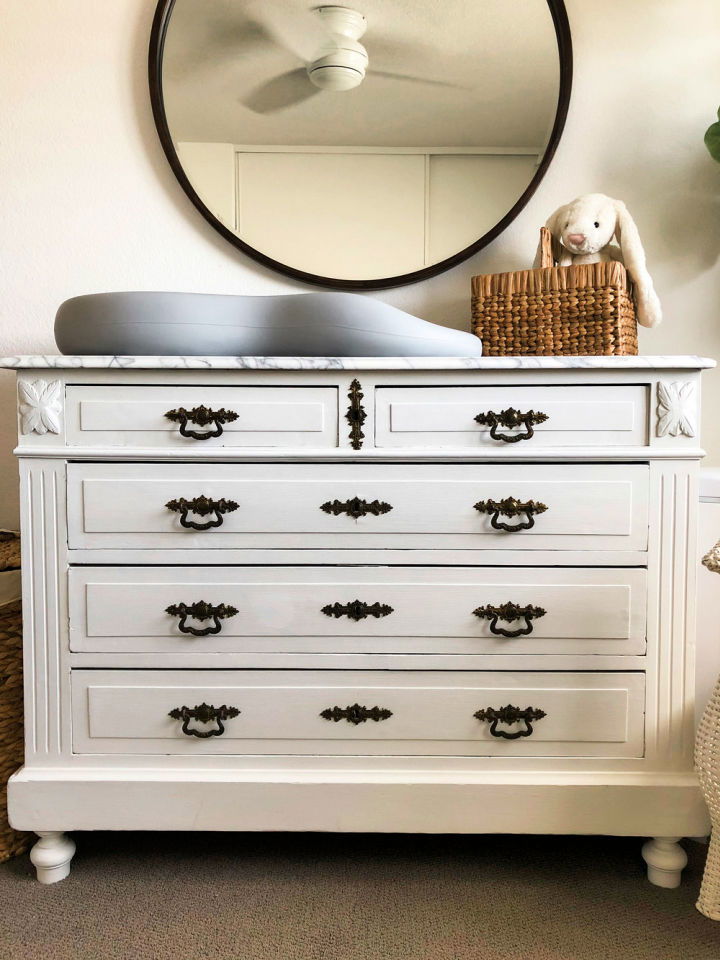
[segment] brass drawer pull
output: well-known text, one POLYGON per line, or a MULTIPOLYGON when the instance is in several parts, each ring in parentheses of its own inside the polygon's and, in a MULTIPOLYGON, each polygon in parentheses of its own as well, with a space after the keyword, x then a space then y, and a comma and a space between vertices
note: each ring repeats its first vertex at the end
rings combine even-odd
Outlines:
POLYGON ((204 703, 191 708, 184 706, 175 708, 169 712, 168 716, 174 719, 183 721, 182 730, 183 734, 203 739, 222 735, 225 731, 224 722, 239 715, 241 711, 235 707, 223 705, 218 707, 204 703), (202 731, 189 727, 191 719, 201 723, 215 722, 217 726, 206 731, 202 731))
POLYGON ((492 500, 480 501, 474 505, 475 509, 482 513, 491 514, 491 525, 494 529, 509 532, 515 532, 530 529, 534 526, 534 515, 541 514, 549 509, 545 504, 531 500, 523 503, 514 498, 510 497, 499 501, 492 500), (516 517, 525 514, 527 521, 516 525, 507 524, 498 520, 501 514, 510 517, 516 517))
POLYGON ((371 720, 378 722, 387 719, 393 715, 389 709, 374 706, 371 708, 356 703, 343 708, 335 705, 331 708, 327 708, 320 713, 321 717, 327 720, 337 722, 343 719, 352 724, 355 725, 371 720))
POLYGON ((511 443, 531 439, 534 435, 533 426, 549 420, 548 414, 531 410, 523 412, 511 407, 497 413, 493 411, 481 412, 474 418, 477 423, 490 427, 490 437, 495 440, 511 443), (525 426, 525 432, 513 434, 497 433, 498 425, 510 429, 525 426))
POLYGON ((221 526, 223 522, 223 514, 233 512, 238 509, 238 504, 234 501, 222 498, 215 501, 202 495, 189 500, 181 497, 170 501, 166 503, 167 509, 181 513, 180 522, 183 527, 198 530, 204 530, 221 526), (215 515, 215 519, 200 524, 187 518, 191 512, 200 516, 215 515))
POLYGON ((490 632, 498 636, 509 638, 515 638, 528 635, 533 632, 533 624, 529 621, 546 615, 546 610, 542 607, 530 605, 521 607, 514 603, 510 602, 498 606, 490 605, 480 606, 473 611, 474 615, 481 619, 490 620, 490 632), (525 619, 525 626, 514 630, 508 630, 497 625, 499 620, 510 622, 525 619))
POLYGON ((344 605, 338 602, 324 606, 320 611, 327 616, 338 618, 345 616, 355 621, 359 621, 368 617, 382 618, 392 613, 394 608, 388 605, 377 602, 370 604, 357 599, 344 605))
POLYGON ((237 420, 238 416, 237 412, 221 408, 217 411, 202 405, 188 410, 182 407, 165 412, 165 417, 180 424, 179 432, 184 437, 200 440, 204 440, 221 436, 223 432, 222 425, 237 420), (200 432, 186 429, 188 422, 201 426, 214 425, 215 429, 211 431, 200 432))
POLYGON ((390 504, 376 499, 370 502, 360 498, 355 497, 345 501, 333 500, 321 504, 320 509, 329 514, 336 516, 344 513, 355 519, 366 516, 368 514, 378 516, 390 512, 393 508, 390 504))
POLYGON ((178 629, 183 633, 198 637, 220 634, 222 627, 220 620, 236 616, 239 611, 234 607, 226 604, 212 605, 204 601, 199 601, 189 605, 182 603, 170 605, 166 608, 166 612, 172 616, 179 617, 178 629), (187 618, 203 621, 213 619, 213 625, 201 628, 186 625, 187 618))
POLYGON ((498 738, 515 739, 532 735, 533 731, 532 723, 543 718, 547 715, 545 711, 531 707, 523 709, 509 704, 500 708, 485 708, 477 711, 473 716, 480 721, 490 722, 490 735, 498 738), (524 721, 525 728, 512 733, 497 729, 497 723, 512 724, 524 721))

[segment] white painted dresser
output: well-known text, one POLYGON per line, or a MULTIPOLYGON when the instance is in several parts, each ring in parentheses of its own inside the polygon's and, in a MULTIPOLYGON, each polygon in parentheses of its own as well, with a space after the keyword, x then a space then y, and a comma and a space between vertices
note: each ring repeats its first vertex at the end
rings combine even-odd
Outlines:
POLYGON ((66 876, 75 845, 64 831, 102 829, 589 833, 643 836, 651 881, 676 886, 686 857, 676 839, 706 833, 708 821, 692 769, 695 524, 700 370, 713 362, 691 357, 444 359, 14 357, 1 363, 18 369, 26 667, 26 764, 8 785, 12 823, 41 835, 31 856, 44 883, 66 876))

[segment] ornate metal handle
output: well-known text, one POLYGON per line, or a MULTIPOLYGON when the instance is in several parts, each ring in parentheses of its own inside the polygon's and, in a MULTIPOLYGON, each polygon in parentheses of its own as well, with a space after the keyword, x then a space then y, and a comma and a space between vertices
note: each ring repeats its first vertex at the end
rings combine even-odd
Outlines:
POLYGON ((531 500, 523 503, 514 498, 510 497, 499 501, 492 500, 480 501, 474 505, 475 509, 482 513, 491 514, 491 525, 494 529, 509 532, 531 529, 534 525, 534 516, 549 510, 545 504, 531 500), (526 515, 526 521, 513 526, 502 522, 498 519, 501 514, 510 517, 526 515))
POLYGON ((204 702, 192 708, 185 706, 175 708, 169 712, 168 716, 174 719, 183 721, 182 730, 183 734, 203 739, 222 735, 225 731, 224 721, 236 717, 240 714, 240 710, 235 707, 223 705, 217 708, 204 702), (215 722, 218 727, 205 731, 189 728, 189 723, 193 719, 201 723, 215 722))
POLYGON ((490 632, 498 636, 513 638, 528 635, 533 632, 533 625, 530 620, 546 616, 546 610, 542 607, 530 605, 521 607, 514 603, 510 602, 498 606, 490 605, 477 607, 472 613, 480 619, 490 620, 490 632), (497 626, 498 620, 509 621, 515 621, 525 619, 525 626, 511 631, 497 626))
POLYGON ((345 501, 333 500, 321 504, 320 509, 329 514, 336 516, 344 513, 355 519, 371 514, 377 516, 390 512, 393 508, 390 504, 376 499, 371 502, 355 497, 345 501))
POLYGON ((533 426, 546 421, 550 418, 544 413, 531 410, 524 413, 512 407, 497 413, 493 411, 481 412, 474 418, 477 423, 490 427, 490 437, 494 440, 498 440, 508 443, 513 443, 532 438, 534 434, 533 426), (525 433, 507 434, 497 432, 498 425, 507 428, 516 428, 524 425, 525 433))
POLYGON ((381 618, 387 616, 395 609, 388 605, 377 602, 370 604, 357 599, 346 604, 342 604, 338 602, 324 606, 321 610, 326 616, 338 618, 346 616, 355 621, 359 621, 370 616, 377 618, 381 618))
POLYGON ((351 445, 353 449, 357 450, 361 449, 364 438, 363 425, 367 417, 367 413, 362 405, 363 395, 360 382, 356 379, 353 379, 350 385, 348 396, 350 403, 347 411, 345 417, 350 426, 350 432, 349 436, 351 445))
POLYGON ((202 495, 189 500, 181 497, 170 501, 166 503, 167 509, 181 513, 180 522, 183 527, 198 530, 205 530, 223 525, 223 514, 233 512, 238 509, 238 504, 234 501, 222 498, 215 501, 202 495), (215 514, 215 519, 201 524, 188 519, 188 513, 194 513, 201 516, 215 514))
POLYGON ((343 719, 355 725, 371 720, 378 722, 387 719, 393 715, 389 709, 374 706, 371 708, 356 703, 343 708, 335 705, 331 708, 327 708, 320 713, 320 716, 327 720, 338 722, 343 719))
POLYGON ((239 611, 234 607, 226 604, 212 605, 204 601, 199 601, 189 605, 182 603, 170 605, 166 609, 167 614, 181 618, 177 628, 183 633, 198 637, 220 634, 222 627, 220 620, 236 616, 239 611), (202 621, 213 619, 213 625, 201 629, 185 625, 188 617, 202 621))
POLYGON ((182 407, 164 413, 165 417, 180 424, 179 432, 184 437, 201 440, 222 436, 223 431, 222 425, 237 420, 238 416, 237 412, 221 408, 216 411, 202 405, 188 410, 182 407), (188 422, 201 426, 206 426, 214 424, 215 429, 211 431, 199 432, 187 429, 188 422))
POLYGON ((509 704, 500 708, 486 708, 479 710, 473 715, 476 719, 490 723, 490 734, 495 737, 512 740, 532 735, 533 731, 532 723, 543 718, 547 715, 545 711, 531 707, 523 709, 509 704), (498 723, 513 724, 521 721, 525 722, 525 728, 512 733, 497 729, 498 723))

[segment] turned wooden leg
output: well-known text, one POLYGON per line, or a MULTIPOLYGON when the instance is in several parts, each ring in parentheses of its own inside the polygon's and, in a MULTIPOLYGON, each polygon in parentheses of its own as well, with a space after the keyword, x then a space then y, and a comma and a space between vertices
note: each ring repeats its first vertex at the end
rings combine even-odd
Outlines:
POLYGON ((666 888, 676 888, 680 885, 682 869, 687 865, 687 855, 678 842, 680 837, 666 837, 649 839, 642 847, 642 855, 647 865, 647 877, 652 884, 666 888))
POLYGON ((70 871, 70 863, 77 847, 73 840, 62 832, 48 832, 38 832, 39 840, 32 848, 30 852, 30 859, 36 869, 38 882, 45 884, 51 884, 66 878, 70 871))

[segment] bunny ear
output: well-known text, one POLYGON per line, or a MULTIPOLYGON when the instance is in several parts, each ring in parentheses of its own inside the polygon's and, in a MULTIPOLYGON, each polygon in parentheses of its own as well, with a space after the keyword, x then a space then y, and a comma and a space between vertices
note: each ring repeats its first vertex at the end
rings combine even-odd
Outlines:
POLYGON ((627 271, 635 286, 635 294, 637 305, 637 319, 640 324, 647 327, 653 327, 660 323, 662 316, 661 307, 650 276, 647 269, 645 253, 636 225, 624 203, 618 200, 613 201, 616 213, 616 226, 615 233, 620 245, 623 261, 627 271))
POLYGON ((556 264, 560 260, 561 252, 560 235, 562 231, 562 224, 563 220, 566 215, 568 205, 566 204, 558 208, 548 219, 545 225, 551 234, 552 240, 552 250, 553 260, 556 264))

